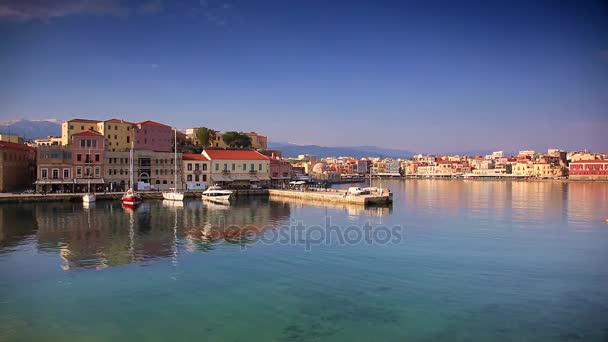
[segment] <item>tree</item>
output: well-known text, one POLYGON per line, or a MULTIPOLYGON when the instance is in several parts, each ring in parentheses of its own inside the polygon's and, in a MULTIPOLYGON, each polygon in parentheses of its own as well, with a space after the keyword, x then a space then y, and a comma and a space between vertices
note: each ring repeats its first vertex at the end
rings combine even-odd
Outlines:
POLYGON ((215 140, 216 136, 216 132, 213 130, 206 127, 199 127, 195 129, 197 139, 202 146, 206 148, 212 145, 213 140, 215 140))
POLYGON ((222 138, 227 145, 232 148, 250 148, 252 144, 251 139, 248 135, 241 132, 231 131, 223 133, 222 138))

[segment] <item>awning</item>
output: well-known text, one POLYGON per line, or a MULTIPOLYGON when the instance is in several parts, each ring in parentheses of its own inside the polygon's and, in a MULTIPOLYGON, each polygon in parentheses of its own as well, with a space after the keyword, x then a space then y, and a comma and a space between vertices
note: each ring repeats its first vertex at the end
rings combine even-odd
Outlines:
POLYGON ((220 175, 211 175, 211 178, 213 182, 232 182, 233 180, 229 177, 224 176, 220 175))
POLYGON ((253 177, 246 174, 234 174, 230 177, 234 180, 249 180, 253 177))
POLYGON ((258 179, 263 181, 268 180, 270 180, 270 177, 265 175, 258 175, 257 177, 258 179))
POLYGON ((34 183, 37 184, 73 184, 73 180, 69 179, 70 180, 64 180, 54 179, 50 180, 46 179, 48 180, 39 180, 34 183))
MULTIPOLYGON (((99 178, 92 178, 90 181, 91 184, 105 184, 103 179, 99 178)), ((78 178, 80 179, 75 179, 75 183, 78 184, 88 184, 89 182, 89 179, 84 178, 78 178)))

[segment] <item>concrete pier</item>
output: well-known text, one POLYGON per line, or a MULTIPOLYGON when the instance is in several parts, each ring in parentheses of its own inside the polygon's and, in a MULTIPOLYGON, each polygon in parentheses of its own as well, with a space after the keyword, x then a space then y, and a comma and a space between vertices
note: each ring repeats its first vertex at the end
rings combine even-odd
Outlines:
POLYGON ((392 203, 393 197, 392 193, 386 189, 381 193, 376 193, 368 195, 349 195, 346 190, 339 190, 331 189, 315 191, 310 190, 306 191, 288 190, 271 189, 269 190, 270 199, 291 198, 309 200, 321 202, 329 202, 353 204, 363 205, 380 204, 387 204, 392 203))

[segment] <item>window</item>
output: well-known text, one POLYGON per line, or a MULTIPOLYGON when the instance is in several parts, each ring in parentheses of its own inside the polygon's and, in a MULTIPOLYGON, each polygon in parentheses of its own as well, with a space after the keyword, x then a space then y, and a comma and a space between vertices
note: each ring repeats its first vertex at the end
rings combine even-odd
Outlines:
POLYGON ((75 126, 71 125, 70 124, 69 129, 73 130, 71 129, 74 129, 74 127, 75 126))
POLYGON ((41 178, 44 179, 48 178, 48 170, 46 169, 41 169, 41 178))
POLYGON ((232 171, 235 171, 235 165, 233 162, 232 167, 232 171))
POLYGON ((87 138, 86 143, 87 147, 91 147, 91 140, 88 140, 87 138))
POLYGON ((262 166, 261 162, 258 166, 258 170, 261 171, 262 170, 262 166))
POLYGON ((219 171, 219 164, 214 164, 216 165, 215 170, 218 171, 219 171))
POLYGON ((207 165, 208 164, 204 163, 202 165, 202 170, 205 171, 207 170, 207 165))
POLYGON ((192 163, 188 163, 187 168, 188 171, 192 171, 192 163))
POLYGON ((159 173, 159 170, 157 169, 156 168, 155 173, 158 177, 159 173))
POLYGON ((254 171, 254 164, 250 164, 250 171, 254 171))
POLYGON ((225 163, 223 169, 225 171, 227 171, 227 163, 225 163))
POLYGON ((69 169, 65 168, 64 170, 63 168, 63 178, 65 179, 70 178, 69 173, 70 175, 69 169))
POLYGON ((81 126, 81 130, 84 130, 84 126, 81 126))
POLYGON ((100 167, 95 167, 95 177, 99 177, 100 175, 100 167))
POLYGON ((108 134, 108 137, 106 138, 110 139, 111 138, 111 134, 108 134))
POLYGON ((82 177, 82 167, 77 167, 77 177, 82 177))
POLYGON ((97 140, 93 140, 92 143, 92 147, 95 148, 97 147, 97 140))
POLYGON ((200 179, 198 174, 196 175, 195 176, 195 181, 198 182, 199 180, 200 179))
POLYGON ((82 155, 81 154, 77 154, 77 161, 80 161, 78 162, 82 161, 82 155))
POLYGON ((203 181, 207 181, 207 175, 203 174, 205 175, 202 175, 202 179, 203 181))
POLYGON ((80 141, 81 148, 84 148, 85 146, 85 140, 84 139, 80 141))
POLYGON ((114 135, 114 139, 117 140, 118 139, 117 135, 114 135))
POLYGON ((195 171, 199 171, 200 169, 200 164, 196 163, 195 166, 195 171))
POLYGON ((85 167, 85 176, 89 177, 93 174, 92 173, 91 167, 85 167))
POLYGON ((187 175, 187 181, 190 182, 192 181, 192 175, 187 175))
POLYGON ((99 154, 95 154, 95 161, 98 162, 100 161, 100 155, 99 154))
POLYGON ((243 163, 243 171, 246 171, 246 163, 243 163))
POLYGON ((128 144, 130 142, 130 138, 128 135, 126 139, 127 141, 128 144))

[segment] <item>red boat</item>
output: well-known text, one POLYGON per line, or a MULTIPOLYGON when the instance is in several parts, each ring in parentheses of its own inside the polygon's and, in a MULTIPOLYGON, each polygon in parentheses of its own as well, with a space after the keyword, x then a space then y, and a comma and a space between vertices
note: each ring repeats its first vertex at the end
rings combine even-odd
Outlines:
POLYGON ((122 197, 122 204, 126 206, 135 206, 139 205, 142 201, 142 196, 131 189, 129 189, 122 197))

